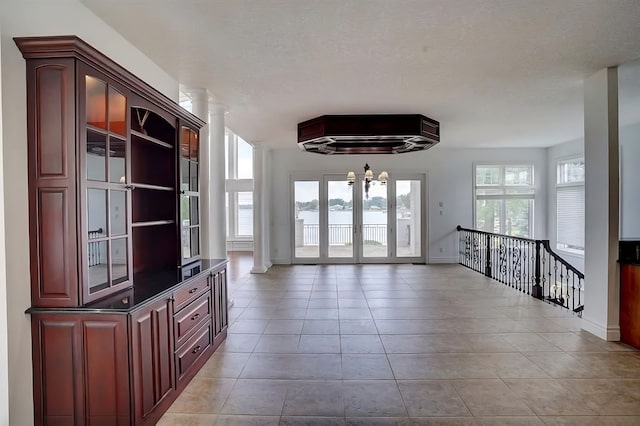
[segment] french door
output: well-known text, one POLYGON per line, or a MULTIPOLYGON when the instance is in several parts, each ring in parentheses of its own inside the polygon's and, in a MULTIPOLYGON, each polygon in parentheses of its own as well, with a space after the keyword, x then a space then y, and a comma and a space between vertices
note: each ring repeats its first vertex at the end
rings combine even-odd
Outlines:
POLYGON ((425 218, 425 176, 421 174, 392 174, 386 185, 373 180, 367 189, 361 175, 351 187, 341 175, 325 175, 317 179, 293 179, 293 259, 293 263, 424 263, 426 258, 424 241, 426 237, 425 218))

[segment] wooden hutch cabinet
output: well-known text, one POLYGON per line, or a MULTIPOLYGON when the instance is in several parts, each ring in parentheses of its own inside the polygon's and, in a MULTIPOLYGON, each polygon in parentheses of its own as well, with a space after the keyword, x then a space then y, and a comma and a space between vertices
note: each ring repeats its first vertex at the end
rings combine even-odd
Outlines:
POLYGON ((199 130, 204 123, 75 36, 18 38, 14 39, 26 60, 27 78, 29 207, 32 306, 28 311, 32 318, 35 423, 40 424, 101 424, 134 425, 155 423, 227 335, 226 259, 200 259, 199 162, 199 130))

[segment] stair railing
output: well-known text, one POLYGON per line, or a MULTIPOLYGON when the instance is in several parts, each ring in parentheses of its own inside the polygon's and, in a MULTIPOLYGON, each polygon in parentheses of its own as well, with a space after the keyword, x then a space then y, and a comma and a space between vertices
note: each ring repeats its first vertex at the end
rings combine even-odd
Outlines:
POLYGON ((550 248, 549 240, 537 240, 511 236, 458 227, 459 237, 459 263, 471 269, 531 296, 568 309, 581 316, 583 310, 584 290, 584 274, 570 264, 550 248))

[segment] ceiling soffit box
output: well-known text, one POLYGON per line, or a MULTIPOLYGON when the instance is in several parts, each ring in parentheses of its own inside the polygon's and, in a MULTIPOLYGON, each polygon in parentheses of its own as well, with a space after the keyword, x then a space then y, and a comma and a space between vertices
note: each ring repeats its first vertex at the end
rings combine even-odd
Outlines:
POLYGON ((298 145, 301 149, 314 153, 331 155, 338 154, 393 154, 419 151, 428 149, 440 142, 440 127, 439 122, 419 114, 374 114, 372 115, 324 115, 298 124, 298 145))

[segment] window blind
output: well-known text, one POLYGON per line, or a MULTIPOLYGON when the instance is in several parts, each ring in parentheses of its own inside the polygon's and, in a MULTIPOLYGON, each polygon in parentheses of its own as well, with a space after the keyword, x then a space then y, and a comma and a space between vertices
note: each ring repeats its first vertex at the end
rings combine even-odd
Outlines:
POLYGON ((584 250, 585 215, 584 210, 585 199, 584 192, 584 185, 579 185, 575 186, 563 186, 557 187, 557 245, 579 250, 584 250))

